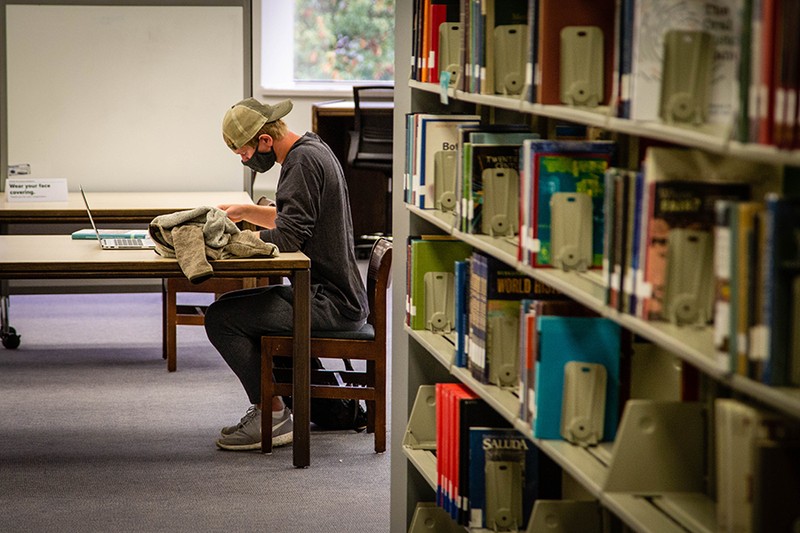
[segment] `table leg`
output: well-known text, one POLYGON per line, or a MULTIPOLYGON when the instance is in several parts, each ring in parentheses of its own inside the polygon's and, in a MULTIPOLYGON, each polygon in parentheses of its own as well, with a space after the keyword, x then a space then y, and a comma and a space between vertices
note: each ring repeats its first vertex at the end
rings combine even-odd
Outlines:
POLYGON ((294 271, 293 304, 294 339, 293 354, 293 414, 294 418, 293 439, 293 463, 295 467, 301 468, 310 466, 310 269, 294 271))
POLYGON ((20 337, 16 332, 14 328, 10 326, 9 315, 9 293, 7 280, 0 280, 0 338, 4 347, 8 349, 14 349, 18 347, 20 343, 20 337))

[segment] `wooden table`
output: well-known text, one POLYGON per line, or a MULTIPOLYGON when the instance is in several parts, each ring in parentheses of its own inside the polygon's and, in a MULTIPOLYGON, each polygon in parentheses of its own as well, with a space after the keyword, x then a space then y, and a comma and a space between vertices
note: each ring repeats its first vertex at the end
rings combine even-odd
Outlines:
MULTIPOLYGON (((159 192, 95 192, 87 191, 86 195, 93 214, 96 224, 147 224, 156 216, 206 205, 215 206, 220 204, 241 203, 252 203, 250 196, 244 191, 159 192)), ((88 217, 80 192, 70 192, 66 202, 9 202, 4 194, 0 194, 0 235, 8 234, 10 225, 84 224, 90 228, 88 217)), ((19 338, 8 322, 9 303, 8 298, 9 290, 7 280, 0 279, 0 333, 4 346, 12 347, 19 342, 19 338)))
MULTIPOLYGON (((0 235, 0 280, 24 279, 127 278, 156 278, 185 277, 175 259, 159 257, 153 250, 101 250, 96 240, 74 240, 68 236, 19 235, 0 235)), ((310 463, 309 439, 310 409, 309 395, 310 379, 310 259, 302 253, 281 253, 277 258, 252 258, 209 261, 216 275, 222 277, 251 277, 284 276, 291 280, 294 290, 293 414, 295 419, 293 453, 293 464, 297 467, 307 467, 310 463)))

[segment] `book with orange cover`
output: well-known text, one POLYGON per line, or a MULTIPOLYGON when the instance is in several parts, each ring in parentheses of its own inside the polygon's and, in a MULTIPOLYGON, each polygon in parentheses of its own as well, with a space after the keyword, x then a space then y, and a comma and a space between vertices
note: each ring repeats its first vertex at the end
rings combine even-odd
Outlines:
POLYGON ((538 82, 536 102, 543 104, 561 105, 560 90, 560 67, 561 29, 570 26, 597 26, 603 31, 603 56, 604 76, 602 105, 611 100, 614 60, 615 0, 539 0, 538 41, 537 64, 538 72, 534 77, 538 82))

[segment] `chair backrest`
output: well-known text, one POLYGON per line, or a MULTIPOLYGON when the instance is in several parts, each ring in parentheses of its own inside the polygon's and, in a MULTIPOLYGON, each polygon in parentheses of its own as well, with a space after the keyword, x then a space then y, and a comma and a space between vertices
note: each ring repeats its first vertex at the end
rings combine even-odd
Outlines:
POLYGON ((374 326, 376 339, 386 336, 386 315, 387 295, 390 279, 392 256, 392 245, 391 241, 381 238, 374 243, 370 253, 367 274, 367 291, 370 311, 367 321, 374 326))
POLYGON ((354 127, 359 137, 359 152, 391 152, 393 139, 393 122, 394 86, 353 86, 354 112, 354 127))

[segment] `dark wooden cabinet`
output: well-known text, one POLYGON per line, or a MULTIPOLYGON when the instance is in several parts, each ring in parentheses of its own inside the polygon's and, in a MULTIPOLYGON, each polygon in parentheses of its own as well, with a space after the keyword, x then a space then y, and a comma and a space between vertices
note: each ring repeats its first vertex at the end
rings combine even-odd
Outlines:
POLYGON ((350 132, 354 130, 354 106, 350 99, 316 103, 312 107, 312 129, 330 146, 342 165, 349 188, 354 234, 356 244, 367 241, 361 236, 387 232, 387 211, 390 207, 386 199, 388 177, 381 172, 354 168, 347 163, 347 155, 349 147, 350 132))

